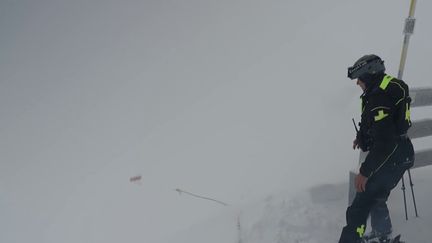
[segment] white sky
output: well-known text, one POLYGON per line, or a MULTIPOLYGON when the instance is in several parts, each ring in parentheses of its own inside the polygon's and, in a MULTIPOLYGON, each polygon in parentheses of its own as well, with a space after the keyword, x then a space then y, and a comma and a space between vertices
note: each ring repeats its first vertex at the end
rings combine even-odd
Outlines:
MULTIPOLYGON (((121 242, 130 241, 161 242, 167 236, 218 212, 217 205, 178 195, 173 189, 179 188, 235 204, 243 203, 277 190, 299 191, 316 184, 345 181, 348 170, 356 168, 358 154, 350 149, 353 133, 351 118, 358 118, 358 97, 361 91, 346 76, 346 68, 363 54, 376 53, 384 59, 389 73, 396 76, 401 48, 403 22, 408 13, 409 1, 374 0, 354 1, 339 0, 317 1, 200 1, 196 0, 174 1, 100 1, 0 1, 0 242, 121 242), (142 185, 130 184, 129 177, 142 174, 142 185)), ((412 87, 429 86, 431 18, 428 12, 432 6, 431 1, 419 1, 416 15, 418 20, 409 51, 405 78, 412 87)), ((419 112, 413 111, 414 118, 431 116, 430 108, 419 112)), ((430 143, 424 140, 419 146, 430 143)))

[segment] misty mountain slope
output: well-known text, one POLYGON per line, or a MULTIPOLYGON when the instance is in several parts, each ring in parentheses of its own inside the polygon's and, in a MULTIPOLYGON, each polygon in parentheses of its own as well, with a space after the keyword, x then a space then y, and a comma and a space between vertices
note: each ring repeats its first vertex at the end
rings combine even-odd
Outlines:
MULTIPOLYGON (((81 242, 145 242, 160 243, 187 229, 202 232, 195 242, 229 242, 237 236, 236 226, 238 213, 245 225, 242 235, 252 241, 261 237, 282 240, 313 240, 328 228, 318 221, 313 235, 307 235, 304 229, 324 212, 312 208, 317 204, 307 192, 313 186, 345 183, 348 171, 357 167, 358 154, 350 149, 354 133, 350 117, 358 117, 360 89, 346 77, 346 67, 361 55, 374 52, 385 58, 388 72, 396 75, 400 52, 402 24, 409 4, 405 1, 353 1, 337 0, 249 1, 151 0, 37 1, 0 1, 0 203, 0 242, 72 243, 81 242), (176 188, 215 198, 231 205, 229 209, 178 194, 176 188), (309 212, 307 221, 292 222, 274 214, 292 214, 297 209, 309 212), (268 213, 259 198, 272 195, 269 206, 273 211, 268 213), (290 239, 289 226, 296 226, 300 234, 290 239), (217 227, 206 228, 205 221, 219 215, 213 222, 217 227), (263 213, 262 219, 245 205, 256 204, 253 208, 263 213), (140 183, 130 183, 129 177, 141 175, 140 183), (263 232, 262 236, 253 233, 254 226, 263 232), (275 227, 268 228, 260 221, 268 222, 275 227)), ((432 54, 429 10, 432 2, 422 1, 417 12, 419 20, 411 43, 405 78, 412 87, 428 85, 429 58, 432 54)), ((427 117, 430 109, 412 112, 427 117)), ((421 140, 418 145, 429 146, 430 140, 421 140)), ((317 208, 334 207, 325 203, 317 208)), ((335 237, 323 234, 326 240, 335 237)))
MULTIPOLYGON (((345 223, 345 210, 347 206, 347 196, 348 184, 343 183, 339 184, 325 184, 316 186, 300 193, 289 193, 283 192, 267 196, 264 200, 253 204, 238 206, 227 209, 217 217, 191 227, 187 230, 174 236, 170 242, 207 242, 214 243, 218 242, 255 243, 316 243, 337 242, 342 228, 345 223)), ((394 190, 389 199, 389 207, 393 224, 394 234, 402 234, 402 239, 408 242, 429 243, 432 236, 429 229, 432 222, 432 211, 429 205, 432 191, 429 186, 431 182, 430 175, 432 168, 424 168, 412 171, 418 210, 420 217, 415 219, 410 187, 406 190, 409 221, 405 220, 403 197, 400 183, 394 190)))

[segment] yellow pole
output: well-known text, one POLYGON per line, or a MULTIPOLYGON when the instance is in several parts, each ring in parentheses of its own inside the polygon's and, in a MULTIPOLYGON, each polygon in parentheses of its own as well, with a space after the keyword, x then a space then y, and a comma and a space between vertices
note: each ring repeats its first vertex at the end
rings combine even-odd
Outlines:
POLYGON ((403 47, 402 48, 401 57, 398 75, 398 79, 402 79, 405 66, 408 48, 410 36, 412 35, 414 30, 415 20, 414 16, 416 4, 417 0, 411 0, 409 15, 405 22, 404 35, 403 47))
MULTIPOLYGON (((408 17, 405 21, 405 25, 403 33, 404 33, 404 40, 402 50, 400 63, 398 75, 398 79, 402 79, 403 73, 405 66, 408 48, 409 41, 410 37, 413 33, 415 24, 415 20, 414 16, 416 4, 417 0, 411 0, 410 8, 408 17)), ((413 187, 410 170, 408 168, 408 171, 413 200, 416 216, 417 218, 418 216, 417 207, 416 205, 413 187)), ((403 174, 402 179, 403 186, 402 188, 404 195, 404 202, 405 208, 406 220, 408 220, 405 195, 404 175, 403 174)))
POLYGON ((413 17, 415 12, 416 0, 412 0, 411 2, 409 14, 410 17, 413 17))

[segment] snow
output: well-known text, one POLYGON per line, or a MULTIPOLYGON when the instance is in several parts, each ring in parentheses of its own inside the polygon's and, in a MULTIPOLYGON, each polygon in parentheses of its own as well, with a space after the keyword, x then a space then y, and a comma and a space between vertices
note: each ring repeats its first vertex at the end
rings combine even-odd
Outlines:
MULTIPOLYGON (((358 152, 350 149, 353 135, 351 117, 358 119, 360 89, 346 78, 346 67, 363 54, 376 53, 384 58, 389 73, 396 75, 400 55, 403 21, 408 11, 409 1, 344 1, 340 0, 318 1, 227 1, 112 0, 76 1, 5 1, 0 2, 0 227, 0 242, 64 242, 150 242, 155 243, 194 242, 336 242, 343 224, 348 192, 348 171, 358 169, 358 152), (226 207, 214 202, 177 193, 176 188, 228 203, 226 207), (138 176, 141 180, 131 182, 130 178, 138 176)), ((420 216, 405 223, 401 193, 396 188, 391 196, 390 204, 395 230, 412 242, 423 242, 431 236, 432 211, 427 207, 430 203, 430 167, 412 171, 420 216)), ((416 13, 417 23, 410 45, 404 79, 413 87, 429 86, 430 28, 430 2, 420 0, 416 13)), ((412 110, 413 119, 429 118, 432 113, 430 107, 412 110)), ((431 137, 413 141, 417 148, 431 148, 431 137)))
MULTIPOLYGON (((219 215, 174 236, 169 242, 246 242, 250 243, 271 242, 280 243, 284 242, 303 243, 337 242, 341 229, 344 225, 344 214, 347 203, 348 184, 343 182, 338 184, 324 184, 313 187, 305 191, 294 194, 284 192, 266 197, 252 205, 243 205, 227 209, 219 215), (241 228, 237 227, 239 220, 241 228)), ((411 195, 410 187, 407 186, 408 220, 405 219, 403 196, 400 183, 394 190, 389 200, 389 206, 392 218, 394 232, 402 235, 402 240, 409 242, 430 243, 430 226, 432 222, 432 211, 429 206, 431 188, 429 187, 431 168, 424 169, 411 171, 415 176, 415 189, 419 218, 415 217, 414 208, 411 195)))

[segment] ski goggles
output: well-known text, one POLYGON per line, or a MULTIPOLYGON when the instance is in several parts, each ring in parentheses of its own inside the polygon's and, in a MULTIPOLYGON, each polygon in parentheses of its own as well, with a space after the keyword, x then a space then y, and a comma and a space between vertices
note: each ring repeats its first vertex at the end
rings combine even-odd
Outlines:
POLYGON ((368 61, 364 61, 356 64, 350 67, 348 67, 348 75, 347 73, 348 78, 352 79, 356 79, 363 75, 364 74, 368 73, 373 74, 386 71, 385 70, 384 63, 384 61, 379 59, 373 59, 375 60, 368 61))

